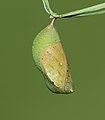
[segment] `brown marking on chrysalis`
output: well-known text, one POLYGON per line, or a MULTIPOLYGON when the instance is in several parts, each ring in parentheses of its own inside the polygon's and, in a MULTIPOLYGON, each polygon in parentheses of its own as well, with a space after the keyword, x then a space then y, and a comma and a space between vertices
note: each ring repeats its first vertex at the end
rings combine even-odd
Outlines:
POLYGON ((73 85, 70 85, 71 80, 71 76, 69 70, 68 71, 68 66, 65 54, 62 46, 61 43, 58 43, 54 44, 50 46, 42 52, 41 57, 42 59, 43 57, 43 61, 41 58, 41 66, 43 71, 51 82, 53 82, 55 86, 63 90, 64 91, 73 91, 71 87, 73 85))

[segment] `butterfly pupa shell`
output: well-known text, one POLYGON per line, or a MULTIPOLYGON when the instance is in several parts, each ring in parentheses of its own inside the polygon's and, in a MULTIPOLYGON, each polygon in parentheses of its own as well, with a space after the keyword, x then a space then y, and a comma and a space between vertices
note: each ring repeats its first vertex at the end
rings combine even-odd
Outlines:
POLYGON ((73 83, 71 77, 70 70, 69 70, 67 61, 64 50, 61 43, 60 44, 60 39, 57 32, 56 31, 52 23, 51 24, 41 31, 36 37, 33 43, 32 51, 33 53, 33 57, 35 61, 36 66, 39 68, 45 77, 45 81, 47 86, 52 92, 56 93, 60 93, 65 94, 70 93, 74 91, 73 88, 73 83))

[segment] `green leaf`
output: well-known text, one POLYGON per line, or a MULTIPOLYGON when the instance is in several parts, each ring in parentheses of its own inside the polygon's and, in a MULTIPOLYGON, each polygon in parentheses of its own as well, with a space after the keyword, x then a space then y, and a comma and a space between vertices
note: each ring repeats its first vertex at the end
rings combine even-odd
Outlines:
POLYGON ((42 1, 44 5, 44 7, 46 11, 50 16, 51 18, 55 17, 53 18, 66 18, 77 17, 88 16, 92 15, 101 14, 105 13, 105 3, 103 3, 96 5, 86 8, 82 9, 67 13, 58 15, 58 14, 55 13, 51 10, 48 0, 42 0, 42 1))

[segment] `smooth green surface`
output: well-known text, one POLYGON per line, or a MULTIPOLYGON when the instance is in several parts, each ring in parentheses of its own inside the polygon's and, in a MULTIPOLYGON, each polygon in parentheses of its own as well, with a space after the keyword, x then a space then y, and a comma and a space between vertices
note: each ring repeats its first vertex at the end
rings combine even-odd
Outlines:
MULTIPOLYGON (((72 77, 75 83, 75 87, 76 91, 74 93, 67 95, 60 95, 54 94, 47 89, 45 85, 43 76, 42 75, 35 66, 32 55, 32 49, 31 51, 33 41, 38 32, 48 25, 50 22, 49 17, 44 10, 42 5, 41 0, 32 0, 28 1, 22 0, 12 0, 6 1, 1 0, 0 3, 0 74, 0 120, 50 120, 88 120, 96 120, 105 119, 105 21, 105 15, 100 15, 88 17, 71 19, 62 19, 56 21, 56 28, 59 33, 60 37, 65 49, 71 68, 72 77)), ((99 3, 104 2, 104 0, 91 0, 93 1, 76 0, 64 1, 66 0, 59 1, 54 0, 50 0, 53 11, 58 11, 58 13, 61 13, 78 9, 99 3)))
POLYGON ((53 44, 55 44, 59 42, 60 42, 60 40, 57 32, 56 31, 56 30, 53 25, 49 25, 43 29, 38 33, 33 42, 32 49, 33 58, 35 62, 35 63, 40 70, 41 68, 41 63, 40 62, 42 58, 41 57, 41 56, 43 53, 45 49, 46 49, 53 44))

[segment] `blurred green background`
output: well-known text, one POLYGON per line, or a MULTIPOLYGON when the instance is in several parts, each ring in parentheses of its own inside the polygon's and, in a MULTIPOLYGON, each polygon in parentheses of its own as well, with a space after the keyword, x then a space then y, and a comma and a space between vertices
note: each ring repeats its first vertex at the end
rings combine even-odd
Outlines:
MULTIPOLYGON (((61 40, 66 52, 71 69, 72 77, 74 81, 76 90, 73 94, 65 95, 53 94, 46 88, 42 74, 38 70, 35 66, 32 56, 31 49, 32 43, 34 39, 38 32, 48 25, 50 21, 49 17, 44 10, 41 0, 0 0, 0 120, 63 120, 69 120, 67 119, 76 120, 101 120, 105 119, 105 14, 87 17, 71 19, 60 19, 56 21, 56 28, 59 33, 61 40)), ((105 2, 105 0, 94 0, 90 1, 86 0, 65 0, 60 1, 54 0, 49 0, 49 1, 54 12, 63 13, 79 9, 100 3, 105 2)))

